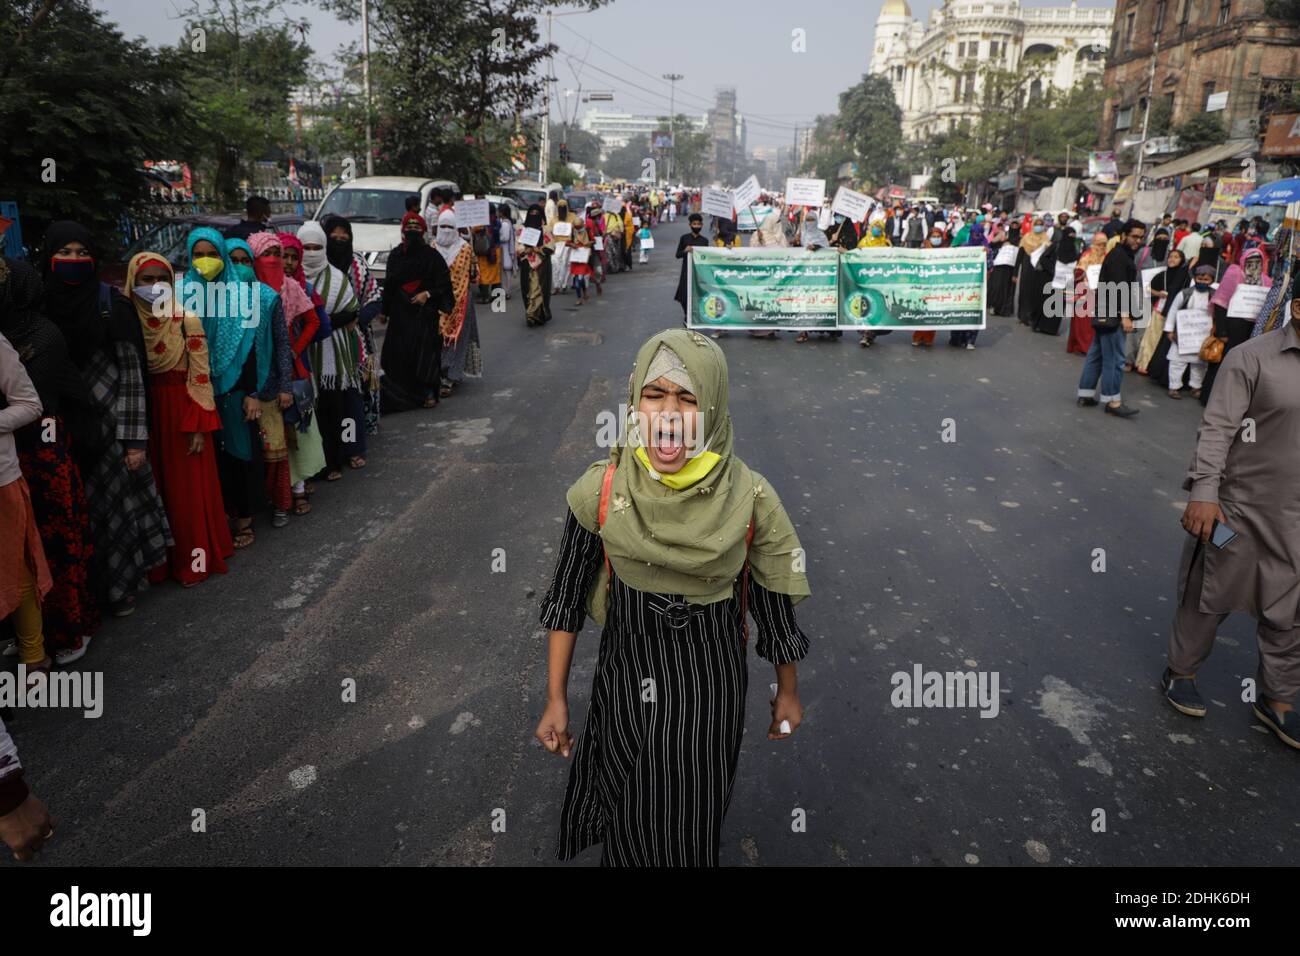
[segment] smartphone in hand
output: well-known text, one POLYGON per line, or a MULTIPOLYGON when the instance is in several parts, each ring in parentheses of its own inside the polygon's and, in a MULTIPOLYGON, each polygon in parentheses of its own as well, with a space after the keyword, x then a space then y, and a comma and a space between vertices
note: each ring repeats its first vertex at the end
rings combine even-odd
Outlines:
POLYGON ((1226 525, 1216 520, 1213 525, 1211 537, 1211 542, 1216 548, 1221 549, 1225 547, 1233 541, 1239 534, 1226 525))

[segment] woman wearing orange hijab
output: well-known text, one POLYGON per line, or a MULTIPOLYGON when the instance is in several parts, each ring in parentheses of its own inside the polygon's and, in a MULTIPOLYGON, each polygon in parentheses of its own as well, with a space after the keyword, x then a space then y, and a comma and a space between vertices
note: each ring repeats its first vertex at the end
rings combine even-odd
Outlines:
POLYGON ((153 583, 172 577, 187 587, 200 583, 213 573, 223 573, 233 549, 218 478, 214 446, 208 435, 222 427, 210 379, 207 341, 200 318, 184 310, 175 299, 174 271, 163 255, 144 251, 130 259, 125 286, 141 324, 148 370, 147 382, 150 398, 149 455, 175 543, 168 550, 167 563, 149 572, 153 583))

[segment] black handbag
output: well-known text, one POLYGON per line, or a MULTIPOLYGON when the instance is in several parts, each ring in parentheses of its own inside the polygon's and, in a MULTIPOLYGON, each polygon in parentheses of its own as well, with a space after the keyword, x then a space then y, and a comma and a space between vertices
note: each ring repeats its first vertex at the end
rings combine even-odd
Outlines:
POLYGON ((476 256, 485 256, 491 251, 491 236, 485 231, 481 231, 473 233, 473 241, 472 245, 473 251, 476 256))
POLYGON ((299 431, 306 431, 314 410, 315 390, 310 378, 296 380, 291 383, 291 389, 293 397, 293 404, 283 412, 286 423, 298 426, 299 431))

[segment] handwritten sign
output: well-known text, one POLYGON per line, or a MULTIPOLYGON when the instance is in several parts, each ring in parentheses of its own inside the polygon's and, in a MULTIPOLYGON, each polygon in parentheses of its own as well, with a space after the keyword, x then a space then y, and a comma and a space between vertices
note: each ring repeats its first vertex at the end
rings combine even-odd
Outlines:
POLYGON ((639 227, 641 224, 641 217, 637 216, 633 216, 632 221, 634 227, 639 227))
POLYGON ((1255 319, 1258 315, 1263 305, 1269 289, 1262 285, 1248 285, 1243 283, 1238 286, 1230 299, 1227 315, 1231 317, 1255 319))
POLYGON ((841 214, 856 222, 861 222, 865 220, 870 209, 872 201, 869 196, 842 186, 837 189, 830 212, 841 214))
POLYGON ((786 180, 785 197, 786 206, 821 206, 825 198, 825 181, 821 179, 789 178, 786 180))
POLYGON ((605 247, 604 238, 600 236, 594 237, 594 249, 598 251, 602 251, 605 247))
POLYGON ((762 190, 756 176, 751 175, 747 180, 734 190, 733 197, 735 208, 738 210, 746 208, 755 202, 759 197, 762 190))
POLYGON ((454 206, 457 228, 466 228, 489 225, 490 220, 489 209, 490 203, 488 199, 465 199, 454 202, 454 206))
MULTIPOLYGON (((1102 266, 1101 262, 1085 268, 1085 272, 1087 276, 1088 287, 1093 290, 1097 289, 1102 266)), ((1144 292, 1149 296, 1150 286, 1150 282, 1147 272, 1155 273, 1161 270, 1143 270, 1143 274, 1144 292)))
POLYGON ((1004 244, 998 251, 994 261, 994 266, 1015 266, 1019 251, 1019 247, 1008 244, 1004 244))
POLYGON ((571 263, 585 263, 589 262, 591 249, 588 247, 574 247, 569 258, 571 263))
POLYGON ((526 227, 523 228, 519 238, 520 244, 526 247, 535 247, 539 245, 541 240, 541 230, 537 228, 526 227))
POLYGON ((651 235, 647 235, 640 238, 640 246, 642 250, 646 250, 653 249, 655 244, 655 239, 651 235))
POLYGON ((1186 308, 1181 308, 1176 315, 1177 344, 1179 355, 1192 355, 1198 353, 1206 338, 1210 336, 1213 326, 1211 315, 1208 311, 1196 311, 1186 308))
POLYGON ((623 201, 621 197, 614 196, 607 199, 604 205, 606 212, 617 214, 621 214, 623 207, 623 201))
POLYGON ((732 219, 734 215, 733 198, 730 190, 709 187, 705 187, 702 194, 701 213, 725 219, 732 219))
POLYGON ((556 222, 552 230, 555 237, 567 239, 572 236, 573 228, 571 223, 567 222, 556 222))

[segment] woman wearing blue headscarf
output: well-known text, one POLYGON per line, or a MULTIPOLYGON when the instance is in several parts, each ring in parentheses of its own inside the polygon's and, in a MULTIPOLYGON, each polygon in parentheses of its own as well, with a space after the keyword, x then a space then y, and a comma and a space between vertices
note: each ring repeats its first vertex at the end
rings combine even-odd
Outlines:
POLYGON ((253 543, 252 515, 261 500, 261 442, 254 427, 263 412, 257 395, 270 382, 273 353, 272 315, 263 314, 267 304, 254 286, 241 281, 226 251, 224 237, 214 228, 200 227, 193 230, 187 240, 189 267, 178 284, 177 294, 183 307, 200 317, 209 346, 210 376, 223 428, 217 433, 218 467, 226 512, 235 524, 233 546, 238 550, 253 543))
POLYGON ((270 322, 273 356, 268 380, 258 394, 262 413, 258 420, 263 459, 265 463, 265 491, 273 510, 272 527, 280 528, 287 525, 292 499, 288 441, 290 432, 285 428, 284 411, 292 406, 293 355, 289 340, 289 330, 279 293, 273 287, 256 280, 253 250, 244 239, 227 238, 225 247, 239 281, 253 286, 259 297, 261 314, 276 317, 270 322))

